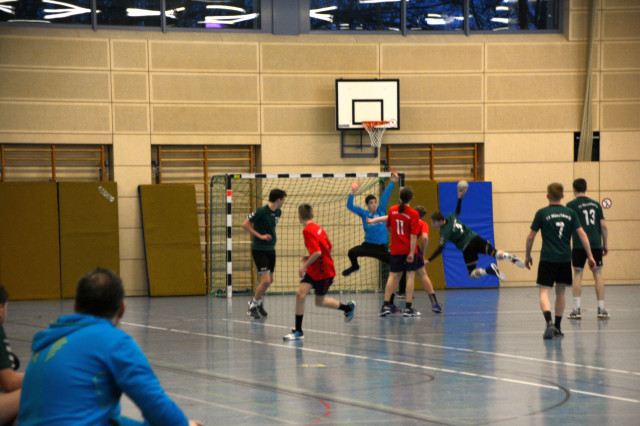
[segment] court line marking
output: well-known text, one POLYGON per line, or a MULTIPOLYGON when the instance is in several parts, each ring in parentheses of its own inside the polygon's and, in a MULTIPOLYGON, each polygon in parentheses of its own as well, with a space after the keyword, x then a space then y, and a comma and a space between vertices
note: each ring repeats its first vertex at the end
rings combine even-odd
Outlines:
MULTIPOLYGON (((511 383, 546 389, 557 390, 557 386, 544 385, 539 383, 480 374, 423 365, 380 358, 374 358, 367 356, 350 354, 346 353, 294 346, 287 344, 280 344, 207 333, 193 332, 182 330, 163 327, 159 327, 120 321, 121 324, 135 327, 146 328, 163 331, 180 333, 198 336, 216 338, 231 341, 245 342, 247 343, 264 345, 273 347, 299 350, 326 355, 348 358, 372 361, 388 364, 414 368, 418 369, 483 378, 489 380, 511 383)), ((591 393, 570 389, 568 391, 599 397, 627 402, 640 403, 640 400, 595 393, 591 393)), ((247 323, 247 321, 230 320, 233 322, 247 323)), ((269 325, 273 327, 283 328, 284 326, 269 325)), ((340 333, 329 333, 336 335, 345 335, 340 333)), ((366 336, 351 336, 354 337, 368 337, 366 336)), ((384 341, 390 340, 375 338, 384 341)), ((402 343, 408 342, 396 341, 402 343)))

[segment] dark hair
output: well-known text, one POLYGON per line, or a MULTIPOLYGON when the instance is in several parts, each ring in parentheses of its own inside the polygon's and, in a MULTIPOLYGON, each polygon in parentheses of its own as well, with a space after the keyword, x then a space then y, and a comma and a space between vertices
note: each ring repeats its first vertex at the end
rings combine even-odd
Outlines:
POLYGON ((562 199, 563 193, 563 185, 560 183, 552 183, 548 185, 547 190, 550 200, 555 201, 559 201, 562 199))
POLYGON ((445 218, 442 212, 438 211, 435 211, 431 216, 431 220, 434 221, 444 221, 445 219, 445 218))
POLYGON ((104 269, 98 268, 93 271, 86 274, 79 280, 76 292, 76 312, 83 314, 87 314, 103 318, 111 319, 116 315, 124 299, 124 291, 121 279, 115 272, 109 269, 104 269))
POLYGON ((269 194, 269 202, 274 202, 280 199, 281 199, 285 198, 287 194, 284 190, 278 189, 272 189, 269 194))
POLYGON ((313 215, 313 210, 312 206, 306 203, 305 203, 298 205, 298 212, 300 217, 304 220, 308 220, 312 219, 313 215))
POLYGON ((375 196, 371 194, 369 194, 365 199, 365 204, 368 204, 370 200, 377 200, 376 196, 375 196))
POLYGON ((573 189, 578 193, 585 193, 587 189, 587 184, 586 180, 582 178, 579 178, 574 180, 573 185, 573 189))
POLYGON ((0 286, 0 305, 4 305, 7 301, 9 296, 8 293, 5 288, 1 285, 0 286))
POLYGON ((426 209, 422 206, 419 206, 415 207, 415 209, 419 214, 419 217, 422 219, 427 213, 426 209))
POLYGON ((400 191, 399 197, 400 197, 399 211, 400 213, 404 212, 405 203, 406 204, 410 203, 413 198, 413 192, 411 188, 412 187, 403 187, 400 191))

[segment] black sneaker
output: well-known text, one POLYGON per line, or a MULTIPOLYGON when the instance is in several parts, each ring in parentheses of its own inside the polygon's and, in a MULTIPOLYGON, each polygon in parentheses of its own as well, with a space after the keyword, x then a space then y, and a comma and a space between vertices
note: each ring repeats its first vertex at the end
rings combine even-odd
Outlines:
POLYGON ((552 339, 555 334, 556 329, 554 325, 550 323, 547 325, 543 335, 543 339, 552 339))
POLYGON ((348 268, 342 271, 342 275, 346 277, 352 274, 353 273, 358 272, 360 268, 357 264, 356 266, 351 266, 348 268))
POLYGON ((252 306, 251 301, 248 302, 248 307, 247 314, 251 319, 255 319, 256 320, 261 318, 259 313, 258 310, 258 306, 256 305, 252 306))
POLYGON ((269 314, 267 312, 264 308, 262 303, 261 302, 258 306, 257 304, 257 309, 260 315, 260 316, 265 317, 269 314))
POLYGON ((556 337, 563 337, 564 335, 564 334, 559 328, 555 327, 553 328, 555 328, 553 336, 556 337))

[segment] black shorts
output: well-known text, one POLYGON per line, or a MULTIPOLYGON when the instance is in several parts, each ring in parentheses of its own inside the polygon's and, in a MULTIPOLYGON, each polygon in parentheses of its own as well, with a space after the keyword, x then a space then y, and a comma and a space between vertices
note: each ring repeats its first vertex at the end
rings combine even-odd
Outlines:
POLYGON ((407 263, 406 261, 407 255, 391 255, 390 260, 389 271, 395 273, 400 273, 404 271, 414 271, 424 266, 424 261, 423 257, 419 254, 415 252, 413 263, 407 263))
POLYGON ((465 263, 469 274, 475 269, 479 258, 479 254, 484 254, 490 256, 495 256, 495 249, 491 243, 480 236, 476 236, 469 242, 462 252, 465 263))
POLYGON ((570 262, 562 263, 553 263, 541 261, 540 260, 538 268, 537 283, 538 287, 548 288, 552 288, 555 282, 559 285, 572 286, 572 275, 571 264, 570 262))
POLYGON ((326 295, 328 291, 334 280, 334 277, 321 279, 322 280, 316 280, 312 279, 306 272, 300 283, 305 283, 310 284, 313 288, 316 295, 322 296, 326 295))
MULTIPOLYGON (((583 270, 587 260, 587 255, 585 250, 583 248, 579 249, 572 249, 572 264, 574 269, 583 270)), ((603 267, 603 251, 600 247, 600 249, 591 249, 592 254, 596 263, 597 267, 603 267)))
POLYGON ((252 256, 257 269, 257 274, 260 275, 265 273, 269 273, 273 274, 275 270, 276 260, 276 255, 275 250, 271 251, 256 250, 252 250, 252 256))

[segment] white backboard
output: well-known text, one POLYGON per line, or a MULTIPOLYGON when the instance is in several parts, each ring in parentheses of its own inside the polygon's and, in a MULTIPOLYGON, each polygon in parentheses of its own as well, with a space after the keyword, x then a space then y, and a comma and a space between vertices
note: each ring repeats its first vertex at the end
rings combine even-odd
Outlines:
POLYGON ((397 120, 397 127, 387 129, 396 130, 400 129, 399 110, 399 79, 369 80, 352 80, 338 79, 336 83, 336 130, 362 129, 362 121, 388 121, 393 119, 397 120))

